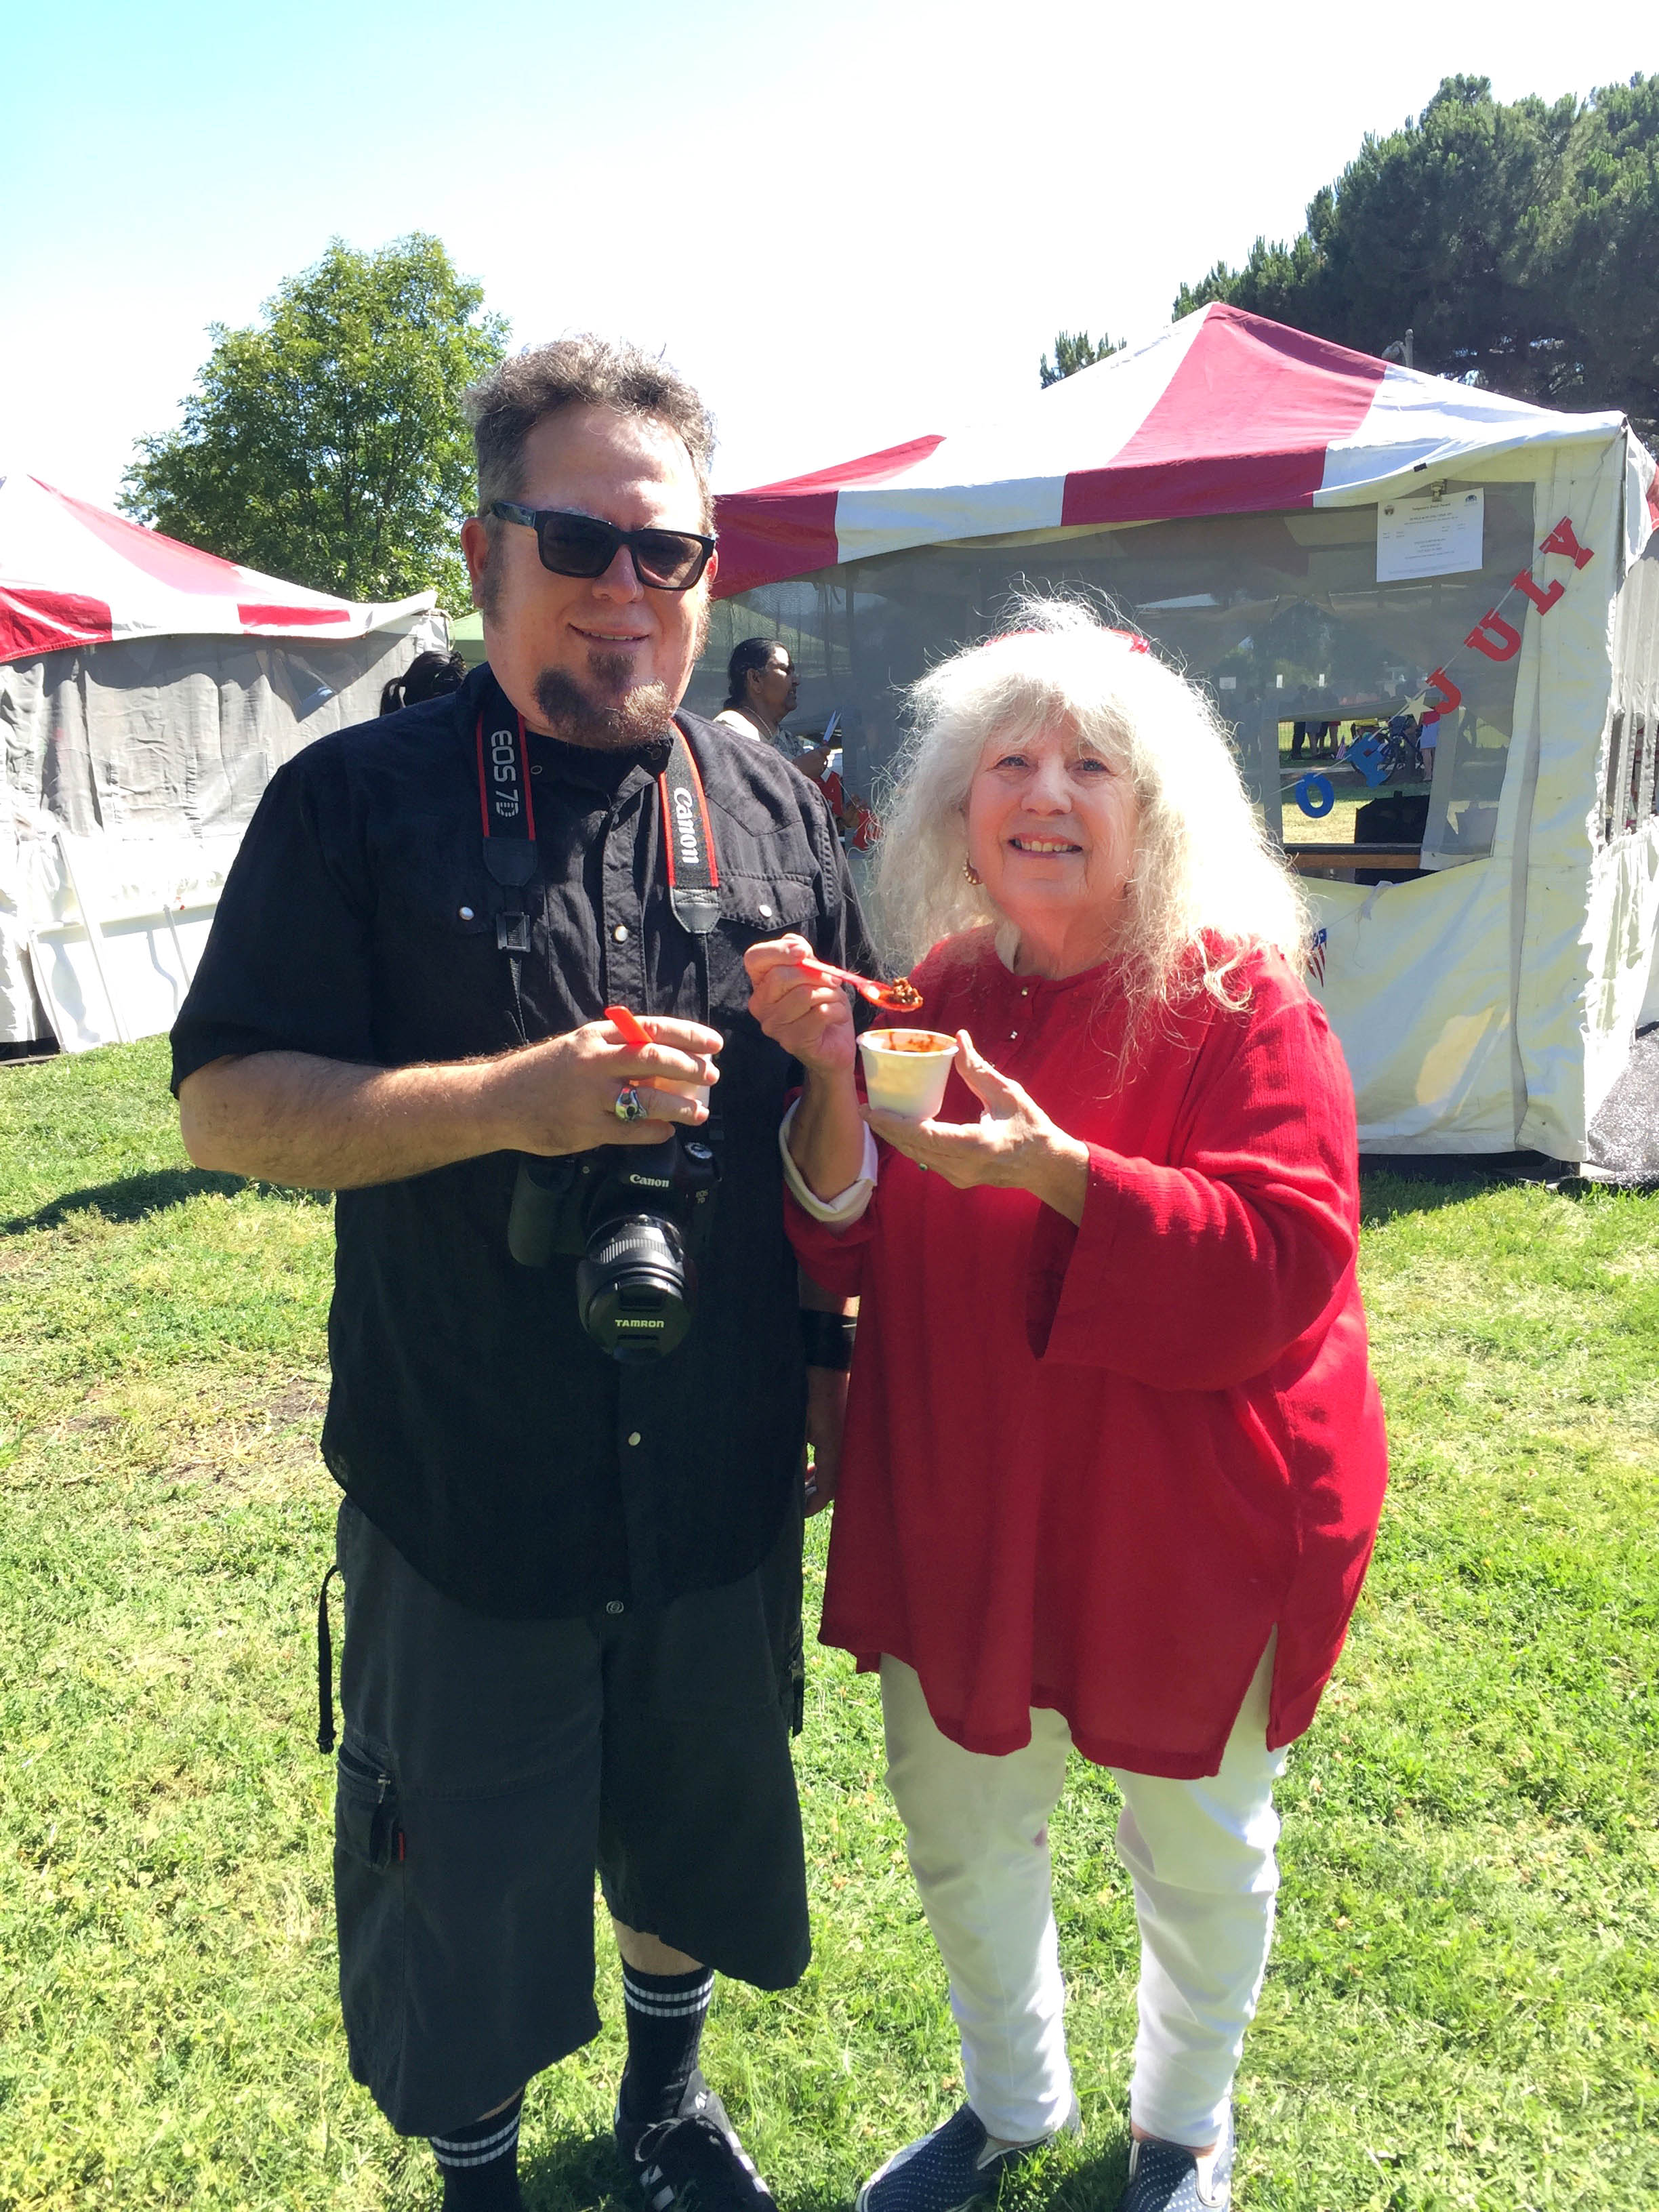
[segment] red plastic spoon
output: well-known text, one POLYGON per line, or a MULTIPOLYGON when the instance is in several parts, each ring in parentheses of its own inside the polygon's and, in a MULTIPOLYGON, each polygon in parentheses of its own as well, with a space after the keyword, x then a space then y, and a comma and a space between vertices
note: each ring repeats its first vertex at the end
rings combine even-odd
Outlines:
POLYGON ((636 1051, 643 1049, 652 1043, 653 1040, 630 1010, 623 1006, 608 1006, 604 1010, 605 1017, 619 1031, 625 1043, 636 1051))
POLYGON ((854 989, 870 1003, 890 1010, 914 1012, 923 1005, 922 996, 908 978, 900 978, 886 983, 878 982, 812 957, 802 957, 795 963, 802 970, 827 981, 839 982, 854 989))

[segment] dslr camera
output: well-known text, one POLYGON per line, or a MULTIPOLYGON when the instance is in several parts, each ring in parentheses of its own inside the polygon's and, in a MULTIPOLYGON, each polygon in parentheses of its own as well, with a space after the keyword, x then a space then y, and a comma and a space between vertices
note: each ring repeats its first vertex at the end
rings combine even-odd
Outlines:
POLYGON ((720 1173, 707 1123, 693 1135, 676 1127, 667 1141, 647 1147, 609 1146, 554 1158, 521 1156, 508 1221, 508 1250, 521 1266, 544 1267, 556 1255, 578 1258, 575 1285, 579 1319, 597 1347, 626 1364, 665 1357, 684 1340, 695 1319, 698 1261, 708 1249, 720 1173))

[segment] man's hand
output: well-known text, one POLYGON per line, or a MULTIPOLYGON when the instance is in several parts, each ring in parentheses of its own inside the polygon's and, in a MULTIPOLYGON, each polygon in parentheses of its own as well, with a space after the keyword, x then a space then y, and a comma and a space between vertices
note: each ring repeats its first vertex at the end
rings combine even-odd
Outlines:
POLYGON ((833 1076, 849 1073, 855 1062, 856 1038, 846 988, 813 976, 798 964, 801 959, 817 957, 810 943, 802 936, 791 934, 750 946, 744 957, 752 990, 749 1010, 765 1034, 811 1073, 833 1076))
POLYGON ((1075 1224, 1081 1224, 1088 1181, 1088 1146, 1057 1127, 1020 1086, 1004 1076, 978 1054, 967 1030, 957 1032, 957 1071, 987 1109, 976 1124, 951 1124, 930 1119, 919 1121, 869 1108, 864 1112, 870 1128, 896 1150, 960 1189, 981 1185, 1027 1189, 1075 1224))
POLYGON ((514 1150, 550 1156, 617 1145, 661 1143, 675 1122, 694 1127, 707 1119, 707 1108, 692 1093, 718 1079, 714 1060, 723 1042, 717 1031, 683 1019, 644 1016, 653 1042, 636 1051, 605 1021, 590 1023, 568 1034, 489 1060, 380 1069, 282 1050, 219 1059, 194 1072, 180 1087, 181 1126, 186 1150, 196 1164, 303 1188, 351 1189, 395 1182, 492 1152, 514 1150), (621 1090, 635 1084, 648 1119, 619 1121, 613 1109, 621 1090))
POLYGON ((640 1018, 653 1042, 638 1050, 623 1042, 609 1021, 597 1021, 491 1062, 493 1107, 503 1121, 503 1133, 495 1149, 512 1149, 547 1157, 577 1152, 609 1144, 654 1144, 665 1140, 674 1122, 694 1127, 708 1119, 708 1108, 696 1094, 719 1079, 714 1062, 723 1041, 718 1032, 693 1022, 648 1015, 640 1018), (614 1106, 622 1090, 635 1085, 647 1119, 619 1121, 614 1106))

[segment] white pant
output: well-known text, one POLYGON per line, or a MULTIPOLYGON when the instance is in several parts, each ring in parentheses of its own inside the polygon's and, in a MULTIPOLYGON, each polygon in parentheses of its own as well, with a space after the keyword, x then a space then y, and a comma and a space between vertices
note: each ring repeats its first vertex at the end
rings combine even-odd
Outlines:
MULTIPOLYGON (((1052 2133, 1067 2117, 1073 2095, 1063 2027, 1064 1996, 1052 1902, 1048 1821, 1062 1793, 1071 1733, 1058 1712, 1033 1709, 1030 1746, 1002 1757, 968 1752, 941 1734, 928 1712, 916 1673, 905 1663, 884 1656, 880 1668, 890 1788, 905 1825, 910 1866, 949 1976, 951 2007, 961 2034, 966 2097, 991 2136, 1021 2142, 1052 2133)), ((1124 1799, 1116 1844, 1132 1875, 1141 1941, 1139 2023, 1129 2099, 1133 2123, 1155 2136, 1198 2148, 1216 2141, 1224 2124, 1246 2027, 1254 2014, 1273 1936, 1279 1824, 1271 1795, 1287 1754, 1265 1748, 1273 1647, 1270 1643, 1229 1741, 1218 1776, 1188 1782, 1110 1770, 1124 1799)))

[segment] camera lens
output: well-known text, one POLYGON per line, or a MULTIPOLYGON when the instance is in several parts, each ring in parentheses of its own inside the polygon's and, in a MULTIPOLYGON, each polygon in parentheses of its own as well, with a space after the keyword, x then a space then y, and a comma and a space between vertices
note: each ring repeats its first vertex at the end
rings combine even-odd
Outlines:
POLYGON ((577 1269, 578 1310, 583 1328, 599 1347, 624 1364, 658 1359, 676 1348, 690 1329, 695 1311, 696 1270, 676 1226, 660 1216, 635 1213, 607 1221, 593 1233, 577 1269))

